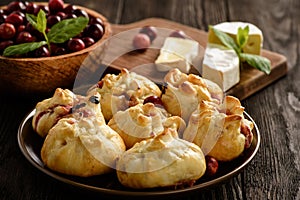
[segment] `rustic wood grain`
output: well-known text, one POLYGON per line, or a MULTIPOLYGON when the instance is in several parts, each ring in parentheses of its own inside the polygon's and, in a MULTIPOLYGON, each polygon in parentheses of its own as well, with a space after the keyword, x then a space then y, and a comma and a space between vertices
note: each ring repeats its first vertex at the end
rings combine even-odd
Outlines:
MULTIPOLYGON (((227 21, 239 20, 253 23, 261 28, 265 36, 264 49, 282 54, 287 58, 289 70, 286 76, 254 94, 242 102, 248 112, 255 120, 261 132, 262 140, 260 149, 251 164, 247 166, 242 173, 225 183, 191 195, 186 195, 183 199, 224 199, 247 200, 266 199, 270 200, 277 199, 300 200, 300 122, 300 32, 300 0, 277 1, 273 0, 262 1, 258 0, 246 1, 224 0, 220 1, 214 0, 141 0, 137 1, 133 0, 81 0, 73 1, 65 1, 83 5, 89 5, 94 9, 102 13, 113 23, 125 24, 151 17, 159 17, 167 19, 207 31, 207 25, 227 21)), ((0 93, 0 198, 5 200, 26 199, 52 199, 56 200, 73 199, 111 199, 101 196, 92 194, 56 181, 34 168, 22 155, 18 147, 16 136, 18 126, 22 119, 34 106, 37 100, 27 101, 18 98, 14 99, 7 99, 0 93)), ((8 4, 9 0, 1 0, 0 5, 8 4)))

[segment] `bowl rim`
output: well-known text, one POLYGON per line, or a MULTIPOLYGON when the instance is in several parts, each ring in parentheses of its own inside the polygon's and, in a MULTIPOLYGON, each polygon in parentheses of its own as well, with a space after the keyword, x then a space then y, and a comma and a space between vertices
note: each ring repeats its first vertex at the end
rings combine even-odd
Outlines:
MULTIPOLYGON (((55 59, 63 59, 65 58, 77 56, 86 53, 88 53, 94 50, 112 35, 112 31, 111 26, 107 18, 98 12, 89 8, 80 5, 72 4, 70 4, 76 6, 76 7, 85 11, 90 15, 94 17, 98 17, 103 21, 104 31, 102 38, 92 45, 82 50, 75 52, 65 54, 56 56, 42 57, 37 58, 27 57, 18 57, 20 58, 7 57, 0 55, 0 60, 15 61, 20 61, 24 62, 29 61, 27 62, 38 61, 43 61, 55 59)), ((38 5, 48 5, 48 2, 32 2, 38 5)), ((0 6, 0 9, 4 9, 8 6, 6 5, 4 6, 0 6)), ((71 5, 68 3, 64 3, 65 6, 71 5)))

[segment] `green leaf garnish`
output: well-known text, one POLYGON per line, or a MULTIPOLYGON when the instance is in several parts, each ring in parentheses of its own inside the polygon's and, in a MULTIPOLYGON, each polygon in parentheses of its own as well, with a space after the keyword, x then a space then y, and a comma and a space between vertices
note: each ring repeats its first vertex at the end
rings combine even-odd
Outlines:
POLYGON ((40 10, 37 16, 30 14, 26 14, 26 18, 31 25, 37 30, 43 34, 45 41, 26 43, 15 45, 10 46, 5 49, 3 53, 3 56, 21 55, 39 48, 44 45, 47 45, 50 52, 51 52, 50 43, 62 43, 77 35, 81 33, 86 26, 88 25, 89 19, 84 17, 80 17, 72 19, 63 20, 54 25, 46 35, 47 23, 46 13, 42 10, 40 10))
POLYGON ((218 30, 218 29, 211 27, 211 28, 214 32, 215 34, 223 44, 225 46, 236 51, 236 52, 240 52, 240 50, 233 38, 232 38, 227 34, 223 32, 218 30))
POLYGON ((31 25, 36 29, 38 30, 38 29, 37 26, 38 28, 37 23, 37 16, 36 16, 32 14, 28 14, 27 12, 26 17, 26 18, 31 25))
POLYGON ((87 26, 89 19, 84 17, 79 17, 77 18, 64 20, 59 22, 53 26, 47 35, 48 38, 50 43, 63 43, 69 39, 77 35, 87 26))
POLYGON ((244 28, 238 27, 238 32, 236 36, 236 41, 231 37, 227 34, 217 29, 212 26, 209 28, 213 30, 215 34, 225 47, 232 49, 235 51, 239 58, 240 62, 245 62, 249 64, 251 66, 267 74, 270 74, 271 70, 271 64, 270 60, 264 57, 257 55, 245 53, 243 52, 243 48, 246 44, 248 40, 249 36, 249 25, 244 28))
POLYGON ((237 39, 236 37, 237 41, 237 45, 242 49, 246 44, 248 40, 249 34, 249 26, 247 25, 244 29, 240 27, 238 28, 237 39))
POLYGON ((271 70, 270 65, 271 65, 270 60, 264 57, 258 55, 243 53, 241 53, 240 56, 241 60, 248 63, 250 65, 267 74, 270 74, 271 70))
POLYGON ((44 33, 45 33, 47 26, 47 20, 45 12, 41 9, 38 14, 37 17, 37 26, 36 28, 39 32, 44 33))
POLYGON ((41 41, 39 42, 23 43, 24 44, 13 45, 6 48, 3 53, 3 57, 4 56, 21 55, 34 50, 42 46, 47 44, 47 42, 45 41, 41 41))

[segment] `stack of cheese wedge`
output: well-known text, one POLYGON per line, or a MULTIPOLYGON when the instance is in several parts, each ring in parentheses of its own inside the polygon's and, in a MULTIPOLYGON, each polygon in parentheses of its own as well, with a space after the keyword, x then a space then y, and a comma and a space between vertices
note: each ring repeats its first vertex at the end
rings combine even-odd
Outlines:
MULTIPOLYGON (((240 81, 240 65, 238 56, 234 50, 225 48, 222 43, 219 39, 215 34, 213 30, 210 29, 208 35, 208 44, 205 51, 202 69, 202 77, 208 79, 218 84, 224 92, 230 89, 240 81)), ((246 44, 243 48, 243 52, 251 54, 260 55, 263 43, 263 37, 262 32, 259 28, 254 25, 249 23, 239 22, 226 22, 218 24, 213 27, 227 34, 235 39, 238 32, 238 28, 243 28, 249 25, 249 37, 246 44)))

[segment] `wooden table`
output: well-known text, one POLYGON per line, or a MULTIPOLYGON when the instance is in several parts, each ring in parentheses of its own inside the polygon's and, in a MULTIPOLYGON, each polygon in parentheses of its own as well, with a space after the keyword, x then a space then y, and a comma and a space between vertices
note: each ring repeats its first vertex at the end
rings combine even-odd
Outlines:
MULTIPOLYGON (((300 4, 299 0, 280 1, 264 0, 241 1, 227 0, 211 1, 199 0, 100 0, 76 0, 67 2, 86 6, 102 13, 114 24, 125 24, 151 17, 157 17, 172 20, 193 27, 207 31, 208 25, 228 21, 247 21, 259 26, 264 34, 264 49, 279 53, 286 56, 289 69, 287 75, 242 101, 248 113, 254 118, 261 132, 261 146, 253 161, 247 166, 243 172, 223 184, 186 196, 186 199, 288 199, 300 199, 300 113, 300 4)), ((1 93, 0 100, 0 199, 83 199, 108 199, 89 192, 79 190, 57 181, 34 168, 23 156, 18 146, 17 139, 18 126, 27 113, 36 105, 37 99, 29 100, 18 98, 9 98, 1 93)), ((0 5, 8 4, 9 0, 2 0, 0 5)))

